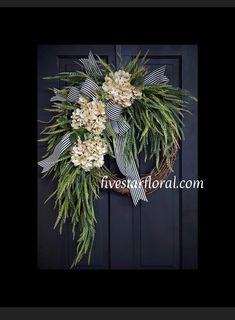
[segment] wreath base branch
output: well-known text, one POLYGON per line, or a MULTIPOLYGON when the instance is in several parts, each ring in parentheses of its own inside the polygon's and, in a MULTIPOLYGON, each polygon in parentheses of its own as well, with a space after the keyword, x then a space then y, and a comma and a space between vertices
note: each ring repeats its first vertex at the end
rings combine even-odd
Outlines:
MULTIPOLYGON (((145 193, 149 194, 155 191, 159 188, 159 184, 157 184, 157 187, 153 187, 154 183, 152 182, 156 181, 160 181, 164 180, 171 174, 173 170, 171 169, 173 166, 176 160, 177 150, 175 150, 172 154, 170 161, 170 165, 167 164, 164 158, 160 161, 159 169, 153 168, 150 172, 150 173, 141 177, 141 179, 145 193), (149 177, 151 177, 151 186, 148 185, 150 184, 145 184, 145 180, 149 177)), ((119 193, 123 195, 128 195, 126 196, 131 197, 130 191, 128 187, 115 187, 117 181, 126 181, 126 178, 120 178, 115 174, 108 169, 105 165, 102 168, 104 173, 106 173, 108 177, 105 181, 110 181, 112 186, 112 190, 119 193)), ((99 180, 101 184, 102 178, 99 179, 99 180)), ((108 189, 104 187, 103 187, 103 189, 108 189)))

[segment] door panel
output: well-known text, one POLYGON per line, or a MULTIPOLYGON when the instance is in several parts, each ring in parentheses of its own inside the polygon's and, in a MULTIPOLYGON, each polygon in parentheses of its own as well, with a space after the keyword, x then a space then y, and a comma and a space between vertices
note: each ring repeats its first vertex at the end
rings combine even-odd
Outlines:
MULTIPOLYGON (((44 269, 67 269, 72 262, 76 251, 76 246, 72 238, 70 225, 66 223, 62 236, 59 235, 58 231, 53 230, 53 225, 55 221, 56 212, 53 208, 53 199, 45 205, 43 204, 48 195, 56 188, 56 183, 51 182, 50 178, 42 179, 40 177, 41 168, 38 166, 38 192, 39 196, 38 201, 38 267, 44 269)), ((42 80, 42 76, 53 75, 63 71, 73 71, 79 69, 79 66, 74 63, 74 61, 87 56, 90 49, 94 54, 98 54, 109 63, 115 63, 115 55, 114 46, 85 46, 81 45, 63 46, 52 46, 39 46, 38 51, 38 119, 46 121, 49 120, 49 113, 42 110, 44 107, 48 106, 51 94, 48 91, 47 87, 61 87, 64 83, 56 81, 50 81, 42 80)), ((108 191, 103 191, 99 200, 95 202, 95 209, 97 221, 96 234, 92 258, 90 266, 87 266, 87 262, 84 258, 79 265, 79 268, 88 268, 105 269, 109 267, 109 229, 108 225, 109 213, 109 198, 108 191)), ((39 160, 46 151, 44 145, 39 144, 38 155, 39 160)), ((44 124, 39 123, 38 128, 38 134, 42 131, 44 124)))
MULTIPOLYGON (((143 202, 134 207, 130 198, 109 190, 101 191, 100 198, 95 204, 95 209, 97 220, 96 237, 90 266, 87 266, 86 258, 79 264, 78 269, 163 269, 197 268, 197 193, 195 189, 185 190, 162 189, 148 195, 149 203, 143 202)), ((122 55, 125 61, 129 61, 141 49, 142 55, 150 48, 148 56, 149 60, 148 65, 150 70, 166 64, 166 75, 174 86, 180 86, 191 91, 193 95, 197 96, 197 47, 180 45, 100 45, 63 45, 59 46, 55 45, 43 46, 38 47, 38 119, 49 120, 49 114, 42 109, 48 106, 50 94, 46 88, 61 86, 62 83, 42 80, 42 77, 64 71, 73 71, 79 67, 72 62, 86 56, 90 50, 110 63, 116 63, 118 52, 122 55)), ((44 206, 43 203, 50 192, 54 191, 55 185, 49 178, 41 179, 39 167, 38 174, 38 260, 39 269, 66 269, 73 259, 76 249, 71 237, 70 226, 66 225, 62 236, 52 229, 56 215, 52 201, 44 206)), ((192 104, 193 116, 185 116, 185 141, 183 142, 174 167, 174 171, 169 178, 176 174, 178 179, 197 179, 197 118, 196 105, 192 104)), ((149 162, 145 163, 140 155, 140 174, 147 174, 152 168, 153 164, 149 162)), ((106 164, 115 172, 119 172, 115 161, 106 158, 106 164)), ((40 144, 38 150, 38 160, 45 152, 45 147, 40 144)), ((43 129, 43 124, 38 124, 39 132, 43 129)))
MULTIPOLYGON (((140 267, 145 268, 179 268, 179 194, 179 190, 167 189, 160 189, 148 196, 149 202, 147 203, 143 203, 140 214, 140 267)), ((157 55, 156 57, 154 48, 151 48, 149 55, 149 60, 148 65, 151 70, 158 68, 162 65, 166 65, 166 76, 170 79, 170 83, 175 86, 180 86, 180 58, 177 56, 168 56, 168 57, 157 55)), ((153 163, 149 161, 145 163, 142 155, 140 163, 140 172, 143 174, 150 172, 153 167, 153 163)), ((179 161, 176 161, 174 168, 174 172, 170 175, 169 179, 175 175, 179 178, 179 161)), ((159 52, 156 49, 156 54, 159 52)))

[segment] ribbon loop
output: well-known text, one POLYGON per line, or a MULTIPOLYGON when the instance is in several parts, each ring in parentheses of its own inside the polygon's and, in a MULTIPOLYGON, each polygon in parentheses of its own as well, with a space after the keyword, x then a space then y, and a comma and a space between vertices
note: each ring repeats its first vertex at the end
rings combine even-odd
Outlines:
POLYGON ((70 91, 67 97, 67 100, 72 103, 73 103, 77 102, 80 94, 80 90, 76 87, 73 87, 73 85, 70 89, 70 91))
POLYGON ((93 80, 87 79, 86 79, 81 88, 80 92, 86 95, 92 99, 96 98, 96 92, 99 91, 99 87, 93 80))
POLYGON ((154 85, 165 82, 168 82, 169 80, 165 75, 166 65, 164 65, 159 68, 154 70, 147 75, 144 79, 144 85, 154 85))
POLYGON ((110 100, 106 105, 106 114, 109 119, 114 121, 118 121, 121 115, 122 110, 121 106, 118 105, 113 103, 110 100))
POLYGON ((91 51, 90 50, 88 57, 88 59, 83 58, 78 60, 83 64, 83 65, 85 69, 88 74, 95 77, 98 76, 102 76, 102 73, 91 51))

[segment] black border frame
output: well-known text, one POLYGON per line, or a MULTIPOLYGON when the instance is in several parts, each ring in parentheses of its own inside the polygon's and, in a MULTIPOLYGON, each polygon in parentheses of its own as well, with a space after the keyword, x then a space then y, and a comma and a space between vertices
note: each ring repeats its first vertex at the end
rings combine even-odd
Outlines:
MULTIPOLYGON (((3 30, 2 71, 5 87, 4 93, 6 114, 3 119, 9 119, 9 111, 12 105, 9 99, 13 96, 20 103, 14 109, 14 118, 17 130, 12 132, 12 138, 18 148, 17 169, 15 161, 8 156, 7 169, 11 166, 15 169, 1 171, 7 175, 3 178, 7 184, 8 206, 1 217, 7 220, 2 222, 1 243, 2 247, 1 282, 2 293, 1 304, 9 306, 52 306, 166 306, 234 306, 234 299, 230 291, 235 285, 232 258, 234 250, 234 227, 233 218, 227 205, 229 192, 223 200, 222 188, 217 187, 218 180, 214 173, 218 169, 216 161, 211 161, 215 154, 219 157, 220 143, 215 137, 219 127, 227 132, 228 123, 221 122, 221 113, 227 106, 231 106, 231 97, 220 94, 234 84, 233 75, 234 64, 230 63, 228 68, 219 68, 224 62, 228 63, 233 47, 234 11, 230 9, 195 9, 185 8, 137 10, 125 10, 125 15, 130 13, 130 20, 140 22, 135 25, 139 33, 127 28, 123 33, 125 25, 120 29, 113 27, 112 42, 143 42, 143 37, 150 44, 152 36, 156 35, 151 27, 156 26, 155 17, 158 13, 158 23, 168 22, 157 36, 159 43, 198 43, 199 55, 199 78, 198 97, 203 107, 202 112, 199 111, 200 131, 200 147, 199 178, 205 179, 206 187, 200 196, 199 210, 200 214, 200 239, 199 244, 201 253, 199 263, 200 271, 168 274, 159 273, 159 277, 149 271, 139 278, 133 270, 125 275, 95 274, 75 280, 73 272, 65 273, 62 277, 58 272, 38 274, 34 268, 34 237, 36 228, 33 216, 36 193, 34 174, 37 168, 35 151, 36 129, 32 121, 36 116, 32 106, 36 104, 36 83, 35 79, 36 69, 36 43, 69 43, 84 42, 89 38, 89 43, 108 43, 110 35, 105 33, 101 36, 100 29, 95 28, 82 34, 78 33, 79 24, 87 22, 84 10, 89 10, 90 15, 92 9, 49 9, 0 9, 0 12, 8 20, 0 19, 0 26, 3 30), (62 12, 66 17, 64 21, 65 25, 58 30, 58 15, 62 12), (139 21, 136 17, 145 10, 148 14, 148 19, 139 21), (27 99, 21 97, 27 85, 27 99), (148 32, 141 28, 144 22, 148 25, 148 32), (9 22, 13 24, 13 28, 6 29, 9 22), (15 193, 9 192, 13 187, 18 189, 15 193), (61 292, 69 292, 63 299, 61 292), (217 82, 226 76, 226 82, 217 82), (12 75, 16 76, 13 82, 12 75), (27 171, 25 164, 27 158, 27 171), (85 299, 89 296, 90 300, 85 299)), ((122 10, 114 9, 111 13, 113 20, 122 10)), ((106 27, 103 18, 99 22, 99 28, 106 27)), ((106 15, 107 11, 102 8, 102 15, 106 15)), ((6 124, 9 130, 9 122, 5 120, 6 124)))

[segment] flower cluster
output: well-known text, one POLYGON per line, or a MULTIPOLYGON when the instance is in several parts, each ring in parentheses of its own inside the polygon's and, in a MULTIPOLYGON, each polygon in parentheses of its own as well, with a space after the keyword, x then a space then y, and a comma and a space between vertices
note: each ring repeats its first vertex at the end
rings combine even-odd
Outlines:
POLYGON ((98 136, 93 137, 95 138, 84 140, 83 142, 79 137, 76 144, 72 149, 71 154, 71 161, 73 162, 74 166, 80 166, 86 171, 90 171, 92 168, 97 167, 102 167, 104 163, 104 156, 107 151, 107 148, 106 143, 104 139, 98 136))
POLYGON ((89 101, 89 100, 81 96, 80 95, 78 102, 78 103, 80 107, 75 110, 72 114, 71 119, 72 117, 72 122, 71 124, 74 129, 79 129, 77 128, 83 127, 87 129, 88 131, 97 135, 100 135, 105 128, 106 117, 105 114, 105 106, 103 102, 98 100, 89 101))
POLYGON ((139 98, 142 96, 142 92, 138 89, 131 85, 130 81, 131 77, 131 74, 122 70, 118 71, 105 76, 105 81, 102 86, 103 90, 107 93, 108 98, 114 102, 124 107, 126 107, 131 106, 134 100, 139 98))

